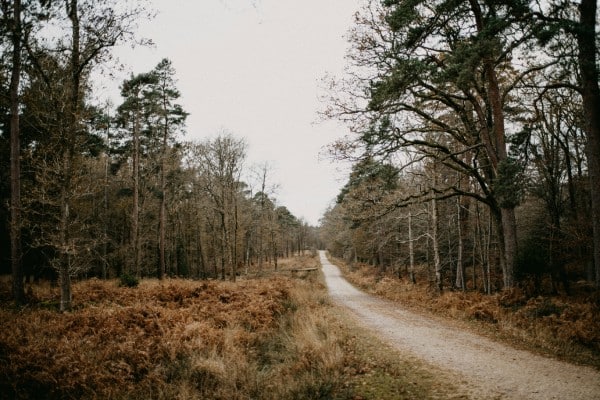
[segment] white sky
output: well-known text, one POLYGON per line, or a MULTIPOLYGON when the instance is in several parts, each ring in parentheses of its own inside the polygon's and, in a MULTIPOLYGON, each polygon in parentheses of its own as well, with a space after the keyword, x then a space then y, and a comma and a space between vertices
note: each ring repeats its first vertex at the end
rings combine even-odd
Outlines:
POLYGON ((280 205, 284 205, 296 216, 316 226, 322 214, 338 193, 346 178, 343 165, 331 163, 323 147, 345 134, 345 127, 334 122, 319 123, 317 111, 324 107, 318 100, 321 78, 327 73, 341 76, 347 47, 345 36, 352 23, 352 17, 359 7, 359 0, 154 0, 152 4, 159 13, 153 22, 141 24, 140 35, 154 40, 155 48, 120 49, 117 54, 128 69, 117 78, 119 83, 132 72, 136 74, 149 71, 163 58, 170 58, 177 72, 178 87, 182 94, 181 104, 189 114, 186 139, 200 139, 214 137, 225 129, 248 143, 247 171, 254 164, 267 162, 272 166, 271 185, 279 185, 274 195, 280 205))

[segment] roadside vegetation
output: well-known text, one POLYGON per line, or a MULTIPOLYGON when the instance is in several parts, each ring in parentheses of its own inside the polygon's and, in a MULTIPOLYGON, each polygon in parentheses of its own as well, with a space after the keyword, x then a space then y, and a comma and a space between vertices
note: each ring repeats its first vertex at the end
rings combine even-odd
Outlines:
POLYGON ((16 308, 11 301, 9 283, 3 280, 0 290, 0 318, 7 329, 0 330, 0 399, 68 398, 89 399, 251 399, 370 399, 457 398, 452 385, 440 383, 427 368, 390 350, 358 328, 331 304, 319 271, 301 272, 292 277, 288 270, 319 265, 313 254, 280 260, 279 271, 262 271, 259 278, 239 278, 237 282, 172 279, 142 279, 136 287, 129 287, 116 280, 87 280, 73 284, 73 311, 59 313, 60 289, 47 283, 28 286, 28 306, 16 308))
POLYGON ((510 342, 515 345, 573 362, 600 367, 600 296, 591 286, 584 283, 573 286, 570 295, 558 294, 529 295, 521 287, 488 295, 477 291, 447 290, 440 292, 436 290, 433 281, 429 282, 427 268, 423 266, 417 269, 418 277, 417 284, 412 284, 408 278, 398 278, 398 272, 391 269, 383 272, 380 268, 365 264, 350 264, 334 258, 331 260, 342 270, 345 277, 356 286, 367 292, 393 301, 415 310, 453 319, 488 336, 510 342))

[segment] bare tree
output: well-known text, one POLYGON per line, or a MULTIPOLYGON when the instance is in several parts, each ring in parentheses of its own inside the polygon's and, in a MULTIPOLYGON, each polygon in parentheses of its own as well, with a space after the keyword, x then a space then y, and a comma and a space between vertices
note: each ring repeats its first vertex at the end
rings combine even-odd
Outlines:
POLYGON ((221 278, 225 280, 226 266, 230 266, 231 279, 236 280, 237 269, 236 250, 233 245, 235 241, 232 235, 236 235, 237 213, 236 214, 237 198, 246 146, 243 140, 236 139, 230 134, 223 134, 214 139, 202 143, 196 156, 200 158, 199 163, 200 173, 205 177, 204 188, 213 203, 212 207, 218 216, 220 232, 219 237, 221 278))
POLYGON ((71 273, 72 255, 75 250, 75 241, 70 232, 70 227, 73 216, 73 202, 77 186, 78 168, 81 155, 81 147, 85 142, 85 130, 83 125, 84 113, 85 92, 91 70, 109 56, 111 48, 118 43, 131 39, 136 19, 142 15, 142 9, 135 7, 120 8, 108 0, 100 3, 86 0, 69 0, 61 4, 53 4, 53 18, 48 20, 64 29, 65 36, 57 36, 41 44, 27 42, 28 54, 34 64, 36 72, 45 83, 47 92, 51 94, 55 108, 54 120, 60 130, 55 147, 56 155, 56 167, 60 169, 60 177, 57 197, 60 204, 57 241, 54 245, 58 253, 61 294, 61 310, 71 309, 71 273), (54 69, 62 70, 64 76, 50 74, 48 61, 53 59, 50 53, 58 55, 53 60, 54 69))
POLYGON ((10 213, 11 259, 13 298, 17 304, 25 304, 25 295, 23 285, 22 253, 21 240, 21 184, 20 143, 19 106, 20 106, 19 91, 20 79, 22 71, 21 65, 22 41, 22 34, 21 13, 22 5, 20 0, 14 0, 12 4, 12 11, 7 1, 2 2, 3 19, 9 22, 12 48, 12 56, 11 75, 9 92, 10 100, 10 177, 11 184, 10 213))

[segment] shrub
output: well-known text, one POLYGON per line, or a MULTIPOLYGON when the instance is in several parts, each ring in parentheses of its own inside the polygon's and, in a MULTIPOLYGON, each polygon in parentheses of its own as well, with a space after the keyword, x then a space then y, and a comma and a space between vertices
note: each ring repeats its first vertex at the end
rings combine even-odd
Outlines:
POLYGON ((120 276, 119 285, 119 286, 133 288, 138 286, 139 284, 139 279, 133 275, 132 275, 128 273, 124 273, 120 276))

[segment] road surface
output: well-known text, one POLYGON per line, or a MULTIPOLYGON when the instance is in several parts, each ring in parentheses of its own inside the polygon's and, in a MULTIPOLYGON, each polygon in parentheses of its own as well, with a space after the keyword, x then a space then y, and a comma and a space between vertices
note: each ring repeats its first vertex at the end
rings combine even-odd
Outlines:
POLYGON ((579 366, 537 355, 502 344, 451 325, 443 321, 403 309, 397 304, 373 297, 355 288, 343 278, 338 268, 327 260, 325 252, 321 250, 320 258, 327 285, 334 301, 348 308, 364 326, 370 329, 383 340, 402 352, 406 352, 440 368, 460 376, 469 395, 474 398, 550 400, 548 399, 600 399, 600 372, 590 367, 579 366))

